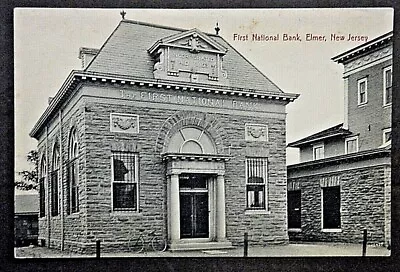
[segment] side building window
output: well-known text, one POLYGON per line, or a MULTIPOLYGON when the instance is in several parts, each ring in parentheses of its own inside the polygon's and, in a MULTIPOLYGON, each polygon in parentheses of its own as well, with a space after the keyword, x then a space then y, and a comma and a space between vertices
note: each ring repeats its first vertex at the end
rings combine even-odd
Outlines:
POLYGON ((392 103, 392 68, 391 66, 386 68, 383 71, 383 80, 384 84, 383 89, 383 106, 388 105, 392 103))
POLYGON ((388 129, 384 129, 383 132, 383 144, 385 144, 389 142, 390 140, 391 142, 391 136, 392 138, 391 132, 391 128, 386 128, 388 129))
POLYGON ((351 153, 358 152, 358 136, 353 136, 355 137, 350 137, 345 140, 345 153, 347 154, 351 153))
POLYGON ((120 152, 114 152, 112 155, 112 207, 113 211, 138 211, 139 189, 139 185, 138 158, 138 154, 134 153, 120 152))
POLYGON ((47 163, 45 157, 43 156, 41 160, 40 166, 39 185, 39 217, 44 217, 46 213, 45 210, 45 185, 47 177, 47 163))
POLYGON ((363 78, 363 79, 358 80, 358 105, 366 104, 368 100, 367 98, 368 94, 367 78, 363 78))
POLYGON ((341 201, 340 192, 340 186, 334 186, 330 187, 323 187, 322 190, 322 229, 341 229, 341 222, 340 205, 341 201))
POLYGON ((288 191, 288 228, 291 229, 300 229, 301 227, 301 190, 295 190, 293 191, 288 191))
POLYGON ((67 164, 67 214, 79 212, 79 202, 78 179, 78 147, 77 132, 75 128, 70 132, 69 147, 69 160, 67 164))
POLYGON ((317 145, 313 146, 313 160, 323 159, 324 157, 324 145, 322 144, 317 145))
POLYGON ((267 200, 266 197, 266 187, 268 175, 268 167, 267 158, 253 157, 247 157, 246 160, 246 180, 247 202, 247 209, 267 209, 266 204, 267 200))
POLYGON ((54 145, 53 154, 52 164, 51 181, 51 215, 56 217, 59 213, 59 182, 60 160, 60 155, 59 146, 60 145, 56 144, 54 145))

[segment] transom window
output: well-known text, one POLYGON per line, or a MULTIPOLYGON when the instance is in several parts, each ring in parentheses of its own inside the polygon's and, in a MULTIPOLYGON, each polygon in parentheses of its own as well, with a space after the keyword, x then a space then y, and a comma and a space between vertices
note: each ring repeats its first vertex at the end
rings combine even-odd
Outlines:
POLYGON ((356 152, 358 152, 358 136, 354 136, 354 137, 347 138, 345 141, 345 152, 346 154, 356 152))
POLYGON ((67 187, 67 195, 68 193, 67 202, 68 200, 67 209, 67 214, 79 212, 79 202, 78 179, 78 145, 77 132, 75 128, 70 132, 69 147, 69 161, 67 164, 67 180, 68 178, 67 187))
POLYGON ((358 105, 366 104, 367 102, 367 78, 363 78, 363 79, 358 80, 358 105))
POLYGON ((267 158, 253 157, 246 157, 246 180, 247 202, 247 209, 266 209, 266 186, 268 174, 267 169, 267 158))
POLYGON ((388 105, 392 103, 392 66, 388 67, 383 70, 383 74, 384 80, 383 79, 384 84, 383 91, 383 105, 388 105))
POLYGON ((203 154, 215 154, 216 152, 215 146, 213 141, 204 130, 196 127, 183 127, 176 133, 171 137, 170 142, 168 148, 168 152, 175 153, 180 153, 203 154))
POLYGON ((47 164, 46 160, 44 156, 42 156, 41 163, 40 162, 39 183, 39 217, 44 217, 45 215, 45 183, 47 175, 47 164))
POLYGON ((322 144, 318 145, 313 146, 313 158, 314 160, 323 159, 324 157, 324 145, 322 144))
POLYGON ((52 166, 51 179, 51 212, 52 216, 55 216, 59 214, 59 184, 58 186, 59 180, 60 160, 60 155, 59 146, 60 145, 56 144, 54 145, 53 154, 52 166))
POLYGON ((138 179, 139 181, 138 172, 138 154, 134 153, 120 152, 114 152, 112 155, 112 206, 114 211, 138 211, 138 202, 139 196, 138 179))

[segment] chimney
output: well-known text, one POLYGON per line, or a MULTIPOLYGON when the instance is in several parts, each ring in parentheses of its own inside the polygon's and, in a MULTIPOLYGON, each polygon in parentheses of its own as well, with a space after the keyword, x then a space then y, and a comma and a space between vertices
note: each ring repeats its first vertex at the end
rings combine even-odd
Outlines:
POLYGON ((82 60, 82 69, 85 69, 91 61, 97 54, 99 51, 99 49, 98 49, 82 47, 79 50, 79 54, 78 58, 82 60))

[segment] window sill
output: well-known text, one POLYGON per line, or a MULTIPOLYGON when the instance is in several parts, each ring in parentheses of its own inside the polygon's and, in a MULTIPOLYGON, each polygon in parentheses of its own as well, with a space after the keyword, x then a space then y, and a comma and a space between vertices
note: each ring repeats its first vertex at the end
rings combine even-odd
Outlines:
POLYGON ((368 103, 366 102, 364 103, 362 103, 357 105, 358 107, 359 108, 366 107, 368 103))
POLYGON ((109 214, 112 216, 119 217, 119 216, 124 217, 139 216, 143 216, 143 213, 137 211, 131 210, 133 211, 113 211, 109 214))
POLYGON ((393 106, 392 105, 392 103, 387 103, 389 104, 385 104, 381 107, 386 108, 393 106))
POLYGON ((75 212, 77 213, 67 214, 66 217, 69 218, 79 218, 79 212, 75 212))
POLYGON ((271 214, 270 210, 266 210, 262 209, 263 210, 259 209, 261 210, 252 210, 249 209, 245 210, 245 215, 263 214, 271 214))
POLYGON ((302 229, 300 228, 290 228, 289 227, 288 232, 293 232, 297 233, 302 232, 302 229))
POLYGON ((342 229, 322 229, 322 232, 331 233, 338 233, 342 232, 342 229))

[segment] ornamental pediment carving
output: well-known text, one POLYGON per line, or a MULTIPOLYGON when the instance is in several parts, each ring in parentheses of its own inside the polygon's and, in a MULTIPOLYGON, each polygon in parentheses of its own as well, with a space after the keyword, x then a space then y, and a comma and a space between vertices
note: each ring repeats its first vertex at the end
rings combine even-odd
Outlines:
POLYGON ((153 74, 156 79, 165 79, 178 81, 225 85, 228 84, 228 76, 226 72, 223 68, 223 57, 226 53, 227 49, 214 40, 198 30, 194 29, 162 39, 156 42, 148 51, 154 59, 154 63, 153 74))

